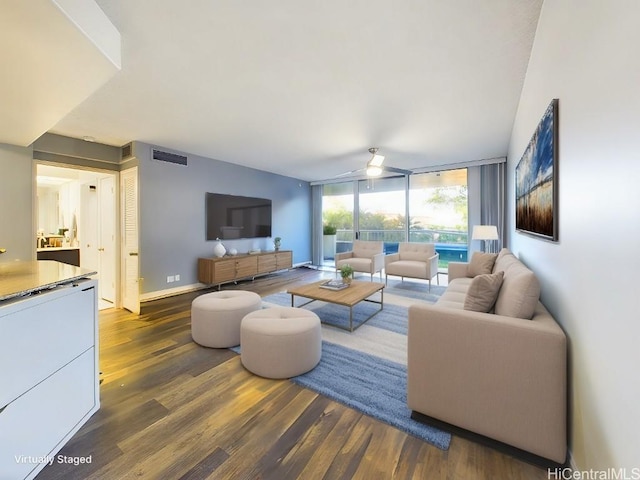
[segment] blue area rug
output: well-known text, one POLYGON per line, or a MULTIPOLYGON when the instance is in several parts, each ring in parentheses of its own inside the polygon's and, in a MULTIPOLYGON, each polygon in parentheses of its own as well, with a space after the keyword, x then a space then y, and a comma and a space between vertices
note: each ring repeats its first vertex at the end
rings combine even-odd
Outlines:
MULTIPOLYGON (((407 367, 401 364, 341 345, 323 341, 321 362, 312 370, 302 375, 292 378, 291 381, 330 398, 363 413, 386 423, 444 450, 448 449, 451 438, 450 434, 411 419, 411 412, 407 406, 407 367)), ((366 329, 372 327, 407 336, 407 307, 385 304, 384 309, 361 328, 366 329)), ((303 308, 312 310, 322 319, 323 325, 339 323, 345 326, 348 322, 348 311, 346 307, 320 302, 313 302, 303 308)), ((262 301, 281 306, 291 306, 291 298, 289 294, 279 293, 265 297, 262 301)), ((360 303, 355 307, 354 318, 367 315, 380 306, 373 304, 360 303)), ((357 343, 359 330, 352 333, 344 332, 345 336, 357 343)), ((231 349, 240 354, 240 347, 231 349)), ((301 304, 305 300, 296 298, 301 304)))
POLYGON ((397 295, 408 298, 423 300, 435 303, 446 289, 446 287, 433 284, 430 291, 427 283, 411 279, 407 279, 404 281, 396 280, 397 277, 389 277, 388 284, 384 291, 386 295, 387 293, 397 295))
POLYGON ((450 434, 411 419, 411 412, 408 408, 406 396, 407 386, 407 374, 405 366, 327 342, 323 342, 321 361, 312 371, 290 379, 295 383, 310 389, 372 417, 382 421, 444 450, 448 450, 451 438, 450 434))

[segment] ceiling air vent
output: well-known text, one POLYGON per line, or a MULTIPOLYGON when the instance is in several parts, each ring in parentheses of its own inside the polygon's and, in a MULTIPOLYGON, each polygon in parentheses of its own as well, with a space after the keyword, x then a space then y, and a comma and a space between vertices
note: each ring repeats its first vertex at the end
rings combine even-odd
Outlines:
POLYGON ((154 149, 152 157, 155 161, 156 160, 187 166, 187 157, 185 156, 154 149))
POLYGON ((132 144, 128 143, 121 148, 121 160, 124 161, 131 159, 133 157, 132 144))

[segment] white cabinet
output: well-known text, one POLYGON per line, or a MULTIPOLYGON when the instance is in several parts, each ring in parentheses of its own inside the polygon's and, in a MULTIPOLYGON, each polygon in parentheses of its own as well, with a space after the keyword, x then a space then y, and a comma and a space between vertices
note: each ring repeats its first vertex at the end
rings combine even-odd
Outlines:
POLYGON ((52 458, 99 407, 97 296, 97 282, 93 280, 82 280, 68 286, 63 286, 20 300, 15 300, 5 304, 0 303, 0 479, 13 479, 32 478, 46 465, 45 458, 52 458))

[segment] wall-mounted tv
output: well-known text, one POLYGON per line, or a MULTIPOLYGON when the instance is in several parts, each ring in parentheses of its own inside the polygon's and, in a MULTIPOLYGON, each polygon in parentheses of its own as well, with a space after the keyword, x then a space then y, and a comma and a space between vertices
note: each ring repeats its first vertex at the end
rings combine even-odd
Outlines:
POLYGON ((227 239, 258 238, 270 237, 272 228, 272 201, 268 199, 212 193, 206 193, 206 240, 227 239))

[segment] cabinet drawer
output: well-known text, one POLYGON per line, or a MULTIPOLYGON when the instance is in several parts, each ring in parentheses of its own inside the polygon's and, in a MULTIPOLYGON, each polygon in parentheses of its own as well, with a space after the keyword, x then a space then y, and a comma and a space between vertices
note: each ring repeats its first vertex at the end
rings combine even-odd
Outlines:
POLYGON ((281 252, 276 254, 276 266, 278 270, 283 269, 292 268, 292 252, 288 252, 281 252))
POLYGON ((8 315, 0 315, 0 386, 0 409, 95 344, 95 287, 75 286, 40 294, 32 300, 25 301, 25 307, 8 315))
POLYGON ((0 414, 0 479, 21 479, 37 472, 43 465, 34 462, 33 457, 45 457, 50 454, 54 455, 62 446, 62 441, 79 427, 79 423, 97 404, 95 396, 95 379, 96 372, 94 347, 83 354, 8 405, 0 414))
POLYGON ((262 255, 258 257, 258 273, 266 273, 271 272, 276 270, 276 254, 267 254, 266 255, 262 255))
POLYGON ((214 279, 213 283, 219 283, 232 280, 236 277, 236 269, 235 260, 225 260, 223 261, 216 262, 215 267, 215 272, 214 279))
POLYGON ((257 259, 254 255, 254 257, 239 258, 236 262, 236 277, 238 279, 256 275, 257 273, 257 259))

